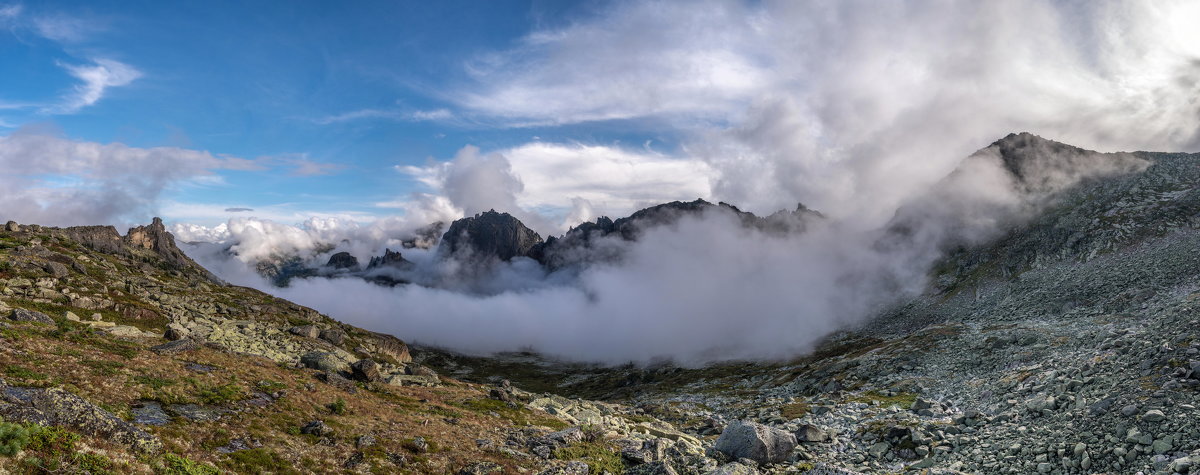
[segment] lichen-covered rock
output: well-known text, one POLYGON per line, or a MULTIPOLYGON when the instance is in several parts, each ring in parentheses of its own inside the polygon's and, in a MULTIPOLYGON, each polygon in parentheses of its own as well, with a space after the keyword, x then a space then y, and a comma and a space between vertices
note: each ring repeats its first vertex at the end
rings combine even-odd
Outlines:
POLYGON ((300 359, 301 366, 322 371, 340 372, 346 370, 348 366, 344 361, 336 357, 333 353, 325 352, 310 352, 303 355, 300 359))
POLYGON ((714 448, 718 451, 727 455, 733 459, 747 458, 759 463, 777 463, 787 460, 797 443, 794 435, 781 430, 760 424, 746 421, 738 421, 727 426, 716 442, 714 448))
POLYGON ((168 355, 181 353, 195 350, 200 348, 200 346, 195 340, 188 338, 184 338, 159 345, 151 347, 151 350, 159 354, 168 355))
POLYGON ((320 329, 314 325, 303 325, 290 328, 289 333, 307 338, 316 339, 320 334, 320 329))
POLYGON ((32 322, 50 324, 55 324, 54 320, 46 314, 31 310, 18 308, 13 310, 9 316, 10 320, 21 322, 32 322))
POLYGON ((83 399, 60 388, 21 388, 8 386, 0 380, 0 417, 7 421, 52 426, 63 426, 88 435, 103 437, 127 446, 140 453, 153 453, 162 449, 162 443, 156 437, 137 428, 113 414, 83 399))
POLYGON ((339 346, 343 344, 347 336, 345 332, 339 329, 328 329, 320 331, 319 338, 328 342, 336 346, 339 346))
POLYGON ((380 380, 381 376, 379 370, 379 366, 374 360, 368 359, 363 359, 356 362, 351 365, 352 374, 354 379, 365 382, 372 382, 380 380))
POLYGON ((402 364, 407 363, 412 361, 408 346, 402 341, 394 336, 380 333, 375 334, 378 352, 384 355, 392 357, 397 362, 402 364))

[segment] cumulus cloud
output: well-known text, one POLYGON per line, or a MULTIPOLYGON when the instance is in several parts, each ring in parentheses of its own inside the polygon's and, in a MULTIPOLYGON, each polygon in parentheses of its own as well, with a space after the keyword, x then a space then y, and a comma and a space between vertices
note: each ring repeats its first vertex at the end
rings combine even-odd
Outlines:
POLYGON ((167 147, 139 148, 116 143, 106 144, 76 141, 54 136, 19 132, 0 138, 0 185, 5 191, 0 197, 0 207, 7 219, 47 225, 61 225, 140 222, 147 219, 164 191, 172 186, 212 176, 214 169, 258 170, 262 168, 252 161, 233 157, 215 156, 206 152, 167 147))
POLYGON ((493 209, 513 213, 542 233, 556 233, 601 215, 621 216, 640 208, 664 202, 709 197, 714 171, 707 165, 645 150, 630 150, 612 146, 534 142, 485 154, 475 147, 464 147, 452 160, 421 166, 401 166, 399 170, 442 194, 466 215, 493 209))
POLYGON ((113 60, 100 58, 92 60, 92 64, 76 65, 64 63, 59 64, 83 84, 75 86, 73 94, 65 98, 64 102, 47 110, 48 112, 68 114, 76 112, 101 100, 109 88, 124 86, 141 77, 142 73, 132 66, 113 60))

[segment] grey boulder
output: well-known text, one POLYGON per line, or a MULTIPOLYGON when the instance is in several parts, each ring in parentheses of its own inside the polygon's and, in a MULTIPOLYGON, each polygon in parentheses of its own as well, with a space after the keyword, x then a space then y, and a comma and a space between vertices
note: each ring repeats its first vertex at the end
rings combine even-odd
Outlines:
POLYGON ((717 440, 714 447, 718 451, 723 453, 734 459, 748 458, 762 464, 783 462, 789 458, 797 443, 795 435, 784 431, 767 426, 747 421, 738 421, 727 426, 717 440))

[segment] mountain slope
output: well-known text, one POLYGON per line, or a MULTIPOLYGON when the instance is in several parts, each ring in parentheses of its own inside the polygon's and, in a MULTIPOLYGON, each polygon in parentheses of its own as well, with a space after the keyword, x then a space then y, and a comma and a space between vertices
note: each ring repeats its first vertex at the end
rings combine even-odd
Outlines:
MULTIPOLYGON (((881 241, 885 245, 929 245, 948 253, 933 266, 928 292, 886 310, 864 326, 831 337, 813 353, 787 362, 729 363, 694 370, 669 366, 602 368, 542 361, 531 355, 504 355, 483 360, 424 351, 419 359, 458 377, 486 381, 490 374, 506 373, 516 384, 635 405, 690 432, 715 436, 730 421, 750 420, 802 436, 791 461, 770 467, 770 473, 788 473, 823 464, 869 473, 933 470, 947 473, 1190 473, 1200 462, 1200 332, 1200 154, 1099 154, 1023 134, 1004 138, 967 161, 987 157, 1017 193, 1005 196, 1003 225, 988 232, 951 236, 914 232, 911 227, 881 241), (1030 171, 1050 170, 1053 180, 1030 171)), ((939 209, 915 208, 911 212, 956 217, 963 200, 939 209)), ((914 215, 901 212, 888 232, 897 233, 895 225, 914 215)))
POLYGON ((47 228, 9 223, 0 233, 0 428, 0 473, 517 473, 576 473, 590 464, 621 463, 612 443, 594 433, 640 442, 648 437, 637 424, 687 440, 670 426, 628 408, 581 401, 558 405, 557 416, 527 406, 541 397, 506 386, 482 387, 440 377, 428 368, 412 363, 407 345, 396 338, 342 324, 311 310, 251 289, 223 284, 182 254, 158 221, 122 236, 110 227, 47 228), (593 424, 600 432, 553 432, 583 421, 593 424))

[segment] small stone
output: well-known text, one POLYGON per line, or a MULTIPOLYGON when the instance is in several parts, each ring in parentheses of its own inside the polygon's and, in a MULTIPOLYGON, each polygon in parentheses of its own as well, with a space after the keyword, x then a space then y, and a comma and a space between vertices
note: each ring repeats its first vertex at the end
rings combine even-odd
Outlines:
POLYGON ((409 449, 416 453, 425 453, 429 451, 429 444, 423 436, 417 436, 408 443, 406 445, 409 449))
POLYGON ((199 349, 200 345, 194 340, 185 338, 173 341, 152 347, 151 350, 159 354, 165 355, 172 354, 176 354, 199 349))
POLYGON ((320 334, 320 330, 314 325, 304 325, 290 328, 288 331, 292 334, 308 338, 317 338, 320 334))
POLYGON ((321 420, 316 420, 307 424, 300 429, 302 434, 314 435, 319 437, 332 434, 332 430, 321 420))
POLYGON ((376 438, 372 435, 368 434, 360 436, 356 439, 355 444, 356 448, 361 449, 373 446, 376 444, 376 438))
POLYGON ((62 263, 51 261, 49 261, 43 264, 43 269, 53 277, 57 279, 61 279, 70 275, 69 269, 62 263))
POLYGON ((829 434, 822 429, 814 425, 808 424, 802 424, 795 432, 796 437, 799 442, 823 442, 829 439, 829 434))
POLYGON ((379 370, 379 366, 374 360, 368 359, 362 359, 352 364, 351 366, 353 378, 360 381, 369 382, 380 381, 381 377, 379 370))
POLYGON ((180 325, 174 323, 169 325, 164 333, 164 338, 170 341, 174 341, 181 340, 188 337, 190 335, 190 331, 180 325))
POLYGON ((1142 417, 1142 420, 1148 422, 1161 422, 1166 418, 1163 412, 1156 409, 1147 411, 1142 417))
POLYGON ((1126 417, 1130 417, 1136 414, 1138 410, 1138 406, 1133 404, 1125 405, 1121 410, 1121 414, 1126 417))
POLYGON ((915 399, 910 408, 913 411, 919 411, 923 410, 930 409, 934 406, 934 402, 924 398, 919 397, 915 399))
POLYGON ((328 342, 334 345, 339 346, 343 344, 347 336, 344 331, 337 329, 328 329, 320 332, 319 338, 328 342))

